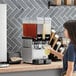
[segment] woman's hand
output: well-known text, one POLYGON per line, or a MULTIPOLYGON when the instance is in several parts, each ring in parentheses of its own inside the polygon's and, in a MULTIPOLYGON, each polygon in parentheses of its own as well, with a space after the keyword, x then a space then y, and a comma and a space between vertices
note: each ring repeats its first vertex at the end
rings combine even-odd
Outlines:
POLYGON ((51 53, 53 53, 53 47, 52 49, 50 45, 46 45, 45 48, 45 54, 48 55, 51 53))
POLYGON ((59 58, 57 59, 63 59, 63 54, 58 52, 55 50, 49 45, 46 46, 47 52, 49 52, 50 55, 50 53, 53 54, 59 58))

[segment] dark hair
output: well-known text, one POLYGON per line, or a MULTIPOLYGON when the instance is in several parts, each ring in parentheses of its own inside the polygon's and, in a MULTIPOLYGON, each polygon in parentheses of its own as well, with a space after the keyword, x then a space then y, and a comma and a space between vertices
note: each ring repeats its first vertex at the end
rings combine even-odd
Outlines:
POLYGON ((76 46, 76 20, 70 20, 66 22, 65 22, 63 26, 65 27, 63 28, 66 28, 68 32, 68 34, 70 38, 72 43, 76 46))

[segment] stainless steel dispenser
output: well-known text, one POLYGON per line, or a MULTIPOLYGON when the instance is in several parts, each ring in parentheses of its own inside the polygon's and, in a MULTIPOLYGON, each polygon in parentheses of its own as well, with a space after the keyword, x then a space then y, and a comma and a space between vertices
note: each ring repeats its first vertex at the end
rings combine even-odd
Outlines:
MULTIPOLYGON (((38 23, 34 22, 36 23, 26 23, 30 25, 28 25, 29 28, 25 30, 24 28, 23 38, 22 36, 23 43, 21 44, 23 44, 22 49, 22 54, 23 62, 37 64, 46 64, 51 62, 52 61, 48 59, 48 55, 45 53, 45 49, 46 43, 47 45, 50 39, 51 27, 51 21, 50 20, 52 19, 46 18, 45 17, 45 22, 41 20, 44 20, 40 18, 40 22, 38 19, 38 23), (35 33, 32 32, 32 31, 34 27, 34 31, 35 33), (30 26, 32 26, 31 28, 30 30, 30 26), (31 25, 34 24, 34 26, 31 25), (31 32, 28 31, 32 30, 31 31, 31 32), (47 25, 47 29, 46 27, 47 25), (25 34, 26 33, 28 34, 25 34)), ((26 25, 27 24, 23 25, 26 26, 26 25)))

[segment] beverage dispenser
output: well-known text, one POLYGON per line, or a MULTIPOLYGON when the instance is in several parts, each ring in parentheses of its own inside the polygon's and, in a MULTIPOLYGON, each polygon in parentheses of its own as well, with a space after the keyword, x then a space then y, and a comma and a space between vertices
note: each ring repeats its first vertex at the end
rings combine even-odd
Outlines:
POLYGON ((23 41, 22 54, 23 61, 27 63, 40 64, 46 64, 51 62, 50 58, 49 60, 48 57, 48 56, 45 52, 45 47, 48 43, 50 39, 51 27, 51 18, 39 18, 41 17, 37 18, 37 21, 35 22, 32 21, 28 22, 25 21, 23 24, 23 38, 22 36, 23 41))

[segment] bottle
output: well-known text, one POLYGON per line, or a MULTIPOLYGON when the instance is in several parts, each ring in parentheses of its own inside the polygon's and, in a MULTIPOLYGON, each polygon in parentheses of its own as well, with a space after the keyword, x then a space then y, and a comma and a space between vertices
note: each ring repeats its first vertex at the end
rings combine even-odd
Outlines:
POLYGON ((42 39, 45 40, 46 30, 46 23, 44 21, 43 28, 42 39))
POLYGON ((58 51, 61 45, 61 42, 59 40, 55 46, 54 45, 54 50, 58 51))
POLYGON ((59 52, 63 54, 65 50, 65 47, 60 47, 59 52))
POLYGON ((72 0, 64 0, 64 4, 67 5, 72 5, 72 0))
POLYGON ((51 32, 49 44, 51 44, 53 41, 53 39, 55 35, 56 31, 55 30, 51 30, 51 32))
POLYGON ((61 5, 61 0, 54 0, 56 5, 61 5))
POLYGON ((76 0, 74 0, 74 5, 76 5, 76 0))
POLYGON ((56 34, 54 38, 54 42, 52 46, 53 49, 58 40, 59 36, 56 34))

